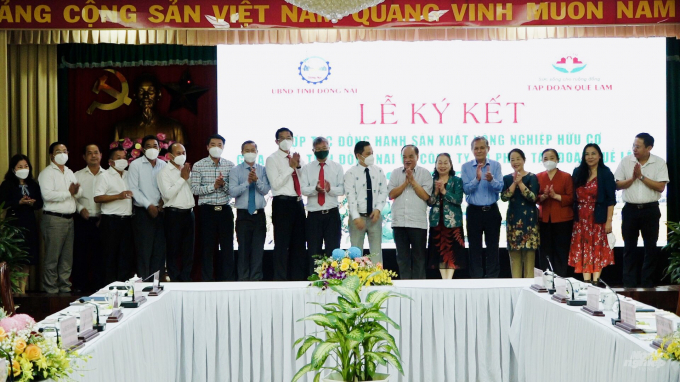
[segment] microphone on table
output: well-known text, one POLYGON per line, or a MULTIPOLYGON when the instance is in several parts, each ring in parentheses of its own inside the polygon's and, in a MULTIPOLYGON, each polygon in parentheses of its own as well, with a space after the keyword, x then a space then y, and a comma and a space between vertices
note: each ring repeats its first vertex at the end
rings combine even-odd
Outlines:
POLYGON ((613 290, 605 281, 600 278, 597 282, 601 283, 615 295, 617 299, 618 309, 618 318, 613 318, 611 319, 612 325, 616 325, 616 323, 621 322, 621 311, 620 300, 617 293, 613 291, 613 290))
POLYGON ((95 306, 96 310, 96 315, 97 319, 96 320, 96 324, 94 325, 94 329, 95 329, 99 332, 103 331, 105 328, 105 324, 100 324, 99 311, 99 305, 85 300, 83 298, 79 299, 79 302, 83 304, 89 304, 95 306))
POLYGON ((57 346, 59 346, 59 329, 55 326, 49 326, 45 327, 39 328, 39 332, 42 333, 46 331, 48 329, 52 329, 56 332, 56 336, 57 346))
MULTIPOLYGON (((159 290, 163 290, 164 288, 165 287, 161 286, 161 280, 159 271, 156 271, 159 273, 158 284, 158 288, 159 290)), ((152 278, 157 273, 155 272, 150 275, 142 280, 141 282, 144 282, 152 278)), ((153 289, 153 285, 152 287, 147 287, 142 290, 144 291, 149 291, 153 289)))
POLYGON ((0 348, 0 353, 5 356, 9 363, 8 381, 10 382, 14 382, 14 373, 12 361, 11 353, 4 350, 0 348))
POLYGON ((552 288, 548 290, 549 294, 554 294, 556 290, 555 285, 555 277, 556 275, 554 271, 553 267, 551 263, 548 255, 545 256, 548 262, 548 264, 552 273, 552 288))

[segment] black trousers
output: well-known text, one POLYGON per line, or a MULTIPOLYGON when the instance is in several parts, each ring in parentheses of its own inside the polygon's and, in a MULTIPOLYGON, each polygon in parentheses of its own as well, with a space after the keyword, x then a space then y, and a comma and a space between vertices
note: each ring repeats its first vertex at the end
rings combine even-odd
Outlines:
POLYGON ((426 275, 427 253, 426 249, 427 241, 427 230, 418 228, 393 227, 395 246, 400 279, 425 279, 426 275))
POLYGON ((305 223, 306 217, 303 202, 298 201, 294 198, 277 196, 273 198, 272 207, 272 221, 274 228, 274 240, 275 244, 273 253, 274 273, 274 281, 302 281, 306 280, 309 275, 309 265, 310 261, 306 252, 305 239, 305 223))
POLYGON ((99 218, 91 218, 88 220, 83 219, 79 214, 75 214, 74 219, 74 240, 73 263, 71 278, 73 288, 85 291, 91 291, 102 285, 94 285, 100 284, 102 275, 102 262, 100 257, 101 243, 100 229, 98 226, 99 218))
POLYGON ((200 209, 201 235, 203 248, 201 262, 203 281, 236 281, 236 269, 235 265, 233 240, 234 236, 234 218, 231 206, 227 205, 219 206, 222 210, 216 210, 214 205, 200 205, 200 209), (218 256, 214 256, 218 242, 220 249, 218 256))
POLYGON ((191 281, 191 273, 193 265, 193 259, 195 236, 195 217, 192 209, 183 209, 165 208, 165 230, 167 249, 167 268, 169 277, 173 281, 179 281, 186 282, 191 281))
POLYGON ((502 218, 497 203, 487 207, 468 205, 466 213, 466 217, 470 260, 469 273, 471 278, 497 278, 500 272, 498 246, 499 247, 500 230, 502 218), (483 248, 482 243, 483 238, 486 245, 486 270, 482 265, 483 248))
POLYGON ((313 255, 323 255, 322 244, 325 244, 325 255, 330 257, 334 249, 340 248, 341 234, 341 220, 338 208, 335 208, 325 211, 308 212, 306 223, 306 231, 308 254, 310 260, 308 272, 310 275, 313 270, 313 255))
POLYGON ((570 249, 573 224, 573 220, 555 223, 547 222, 549 223, 540 222, 540 259, 541 269, 549 269, 548 258, 549 258, 555 273, 560 276, 567 277, 568 267, 568 257, 570 249))
POLYGON ((645 205, 645 208, 637 208, 637 205, 626 203, 622 210, 622 234, 624 242, 623 269, 623 277, 624 287, 653 287, 653 282, 652 278, 657 266, 658 256, 657 244, 659 232, 659 222, 661 215, 658 204, 649 205, 645 205), (644 244, 644 256, 641 256, 637 250, 638 237, 641 232, 644 244))
POLYGON ((102 215, 100 226, 103 247, 101 251, 102 257, 102 264, 104 275, 97 287, 101 288, 110 283, 116 281, 124 281, 129 279, 135 274, 135 264, 132 217, 121 217, 113 215, 102 215))
POLYGON ((256 214, 250 215, 246 209, 238 209, 236 220, 236 232, 238 243, 238 281, 261 281, 263 277, 262 267, 263 263, 264 246, 266 237, 266 217, 264 209, 257 210, 256 214))
POLYGON ((166 251, 166 246, 164 230, 164 213, 159 213, 156 218, 152 218, 144 207, 134 207, 134 213, 132 221, 134 241, 137 258, 137 277, 145 278, 159 270, 162 278, 165 269, 166 251))

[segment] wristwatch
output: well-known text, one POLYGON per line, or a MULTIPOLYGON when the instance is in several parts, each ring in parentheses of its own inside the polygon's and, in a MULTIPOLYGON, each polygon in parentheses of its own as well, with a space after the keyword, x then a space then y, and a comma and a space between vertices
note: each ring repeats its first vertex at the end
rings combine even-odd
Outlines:
POLYGON ((644 175, 641 175, 639 178, 639 180, 643 181, 644 179, 644 175))

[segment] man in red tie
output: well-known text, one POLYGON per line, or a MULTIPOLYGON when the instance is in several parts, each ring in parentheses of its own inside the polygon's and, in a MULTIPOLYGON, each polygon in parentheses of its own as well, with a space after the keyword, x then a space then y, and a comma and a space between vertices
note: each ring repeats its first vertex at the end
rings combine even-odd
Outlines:
MULTIPOLYGON (((316 160, 304 166, 301 172, 301 184, 302 194, 307 196, 307 208, 308 214, 306 224, 307 245, 310 258, 315 255, 323 254, 321 246, 325 246, 325 254, 330 257, 333 250, 340 247, 341 235, 341 220, 338 208, 338 196, 344 195, 344 171, 340 164, 329 159, 329 141, 323 137, 316 137, 313 142, 313 150, 316 160)), ((310 261, 310 267, 314 264, 310 261)))
POLYGON ((274 227, 274 281, 301 281, 306 280, 310 273, 309 268, 310 261, 306 253, 305 240, 305 213, 300 184, 300 174, 303 163, 298 152, 290 153, 293 146, 293 132, 287 128, 283 127, 276 131, 276 142, 279 149, 268 157, 265 164, 267 177, 269 179, 273 196, 272 209, 272 223, 274 227))

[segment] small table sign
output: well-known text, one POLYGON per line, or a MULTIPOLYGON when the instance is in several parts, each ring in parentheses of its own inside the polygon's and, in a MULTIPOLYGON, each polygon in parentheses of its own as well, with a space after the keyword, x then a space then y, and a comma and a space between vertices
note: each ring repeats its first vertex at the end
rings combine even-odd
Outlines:
POLYGON ((604 313, 599 309, 600 301, 600 296, 602 292, 602 289, 594 286, 588 286, 587 293, 587 304, 580 309, 591 316, 604 316, 604 313))
POLYGON ((634 333, 643 333, 645 332, 637 327, 636 316, 636 304, 626 301, 620 301, 619 307, 621 314, 621 321, 616 323, 615 327, 624 331, 629 334, 634 333))
MULTIPOLYGON (((671 335, 677 330, 680 325, 680 317, 670 313, 666 313, 662 314, 656 314, 657 339, 652 342, 651 346, 656 349, 661 347, 665 338, 666 337, 671 335)), ((668 344, 665 345, 667 348, 668 344)))
POLYGON ((82 342, 87 342, 91 340, 99 334, 99 332, 93 328, 93 319, 94 309, 91 305, 83 308, 80 312, 80 328, 78 336, 78 339, 84 341, 82 342))
POLYGON ((123 315, 122 311, 120 308, 116 308, 112 310, 112 312, 107 318, 106 322, 109 323, 117 323, 122 319, 123 315))
POLYGON ((148 296, 156 296, 160 295, 163 291, 163 288, 160 287, 159 276, 159 271, 156 271, 153 275, 153 285, 151 290, 148 294, 148 296))
POLYGON ((536 292, 539 293, 546 293, 548 292, 546 288, 545 287, 544 277, 544 273, 541 269, 535 268, 534 269, 534 283, 530 288, 536 292))
POLYGON ((68 317, 59 321, 60 330, 61 334, 61 342, 60 347, 67 351, 72 351, 80 348, 84 343, 78 339, 77 321, 76 317, 68 317))
POLYGON ((566 303, 569 299, 567 292, 566 280, 560 277, 556 277, 554 280, 556 292, 551 298, 551 299, 561 303, 566 303))

